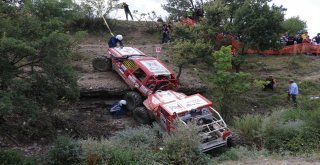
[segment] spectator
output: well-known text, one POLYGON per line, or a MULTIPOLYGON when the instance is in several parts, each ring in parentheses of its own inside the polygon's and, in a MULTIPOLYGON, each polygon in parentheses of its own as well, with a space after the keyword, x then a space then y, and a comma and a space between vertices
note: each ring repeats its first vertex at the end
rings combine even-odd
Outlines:
POLYGON ((304 40, 303 38, 303 43, 311 43, 311 40, 309 36, 307 36, 304 40))
POLYGON ((162 29, 162 42, 160 43, 168 43, 166 42, 170 41, 170 36, 171 26, 169 24, 165 23, 164 22, 162 29))
POLYGON ((111 115, 117 117, 118 117, 126 112, 125 105, 126 105, 126 101, 125 100, 121 100, 119 101, 118 101, 114 103, 113 104, 110 110, 111 115))
POLYGON ((318 33, 317 36, 316 35, 313 39, 318 46, 320 43, 320 33, 318 33))
POLYGON ((119 43, 121 48, 124 47, 123 42, 122 44, 123 36, 121 35, 115 35, 117 36, 113 36, 109 39, 108 44, 109 48, 113 48, 117 47, 117 43, 119 43))
POLYGON ((127 22, 128 20, 128 13, 131 17, 133 21, 133 17, 129 8, 129 5, 124 2, 123 3, 123 7, 125 12, 127 22))
POLYGON ((274 89, 276 86, 276 80, 272 77, 274 76, 268 76, 270 77, 266 78, 267 83, 263 85, 265 86, 264 87, 263 90, 266 91, 268 89, 274 90, 274 89))
POLYGON ((204 16, 204 12, 202 8, 201 9, 200 5, 197 5, 195 9, 195 19, 196 21, 200 21, 204 16))
POLYGON ((286 44, 287 46, 292 45, 294 45, 295 37, 291 35, 289 35, 287 39, 287 43, 286 44))
POLYGON ((308 39, 306 38, 309 36, 307 31, 302 34, 301 35, 302 40, 308 39))
POLYGON ((289 81, 288 96, 288 100, 289 102, 291 97, 295 107, 297 107, 297 102, 296 98, 299 93, 298 86, 293 80, 291 80, 289 81))
POLYGON ((295 39, 296 43, 299 44, 303 42, 303 38, 302 35, 297 35, 295 39))
POLYGON ((288 41, 288 35, 287 34, 283 34, 280 39, 280 43, 283 45, 286 45, 288 41))

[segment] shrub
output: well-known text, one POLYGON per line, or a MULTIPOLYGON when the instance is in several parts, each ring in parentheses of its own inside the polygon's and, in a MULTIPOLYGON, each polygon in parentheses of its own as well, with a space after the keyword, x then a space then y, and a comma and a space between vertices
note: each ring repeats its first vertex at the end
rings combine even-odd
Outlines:
POLYGON ((305 119, 308 125, 309 125, 314 128, 320 128, 320 105, 316 110, 312 111, 308 111, 306 116, 305 114, 305 119))
POLYGON ((243 144, 249 145, 251 146, 255 145, 257 146, 261 146, 262 141, 261 138, 261 130, 262 117, 259 115, 245 115, 239 118, 235 118, 234 128, 237 130, 239 135, 242 140, 243 144))
MULTIPOLYGON (((265 142, 265 147, 270 150, 274 151, 279 152, 287 150, 289 151, 293 151, 292 144, 293 146, 293 139, 295 139, 299 133, 301 131, 299 127, 294 127, 298 125, 294 122, 289 122, 291 123, 287 123, 287 126, 283 126, 279 125, 276 127, 271 127, 267 129, 266 129, 264 138, 265 142)), ((294 143, 297 144, 297 142, 294 143)))
POLYGON ((114 136, 109 139, 104 139, 97 141, 93 139, 89 139, 80 141, 82 148, 84 157, 87 159, 87 162, 94 161, 98 163, 117 164, 149 164, 155 161, 155 149, 160 147, 156 146, 161 139, 158 135, 158 130, 159 126, 155 126, 152 128, 148 126, 144 126, 137 128, 128 128, 122 131, 117 132, 114 136))
POLYGON ((311 111, 318 109, 319 106, 320 108, 320 103, 319 99, 311 99, 311 98, 307 96, 308 97, 301 97, 301 95, 298 99, 298 105, 299 109, 303 110, 304 111, 313 110, 311 111))
POLYGON ((302 111, 294 109, 287 111, 278 111, 274 112, 268 117, 263 120, 262 127, 265 146, 267 149, 281 153, 287 152, 294 153, 309 153, 315 150, 319 150, 320 138, 320 132, 317 127, 314 127, 319 119, 313 116, 317 115, 318 112, 314 111, 302 111))
POLYGON ((80 141, 83 156, 86 158, 87 163, 91 162, 105 164, 162 164, 209 164, 210 159, 206 155, 201 152, 199 147, 200 141, 194 128, 185 128, 184 126, 180 129, 181 126, 177 126, 175 132, 169 135, 161 130, 159 125, 156 124, 152 127, 144 126, 137 128, 129 128, 119 132, 116 135, 109 139, 105 139, 98 141, 91 139, 80 141))
POLYGON ((314 81, 309 80, 306 80, 299 82, 299 88, 302 94, 318 94, 318 91, 320 91, 320 87, 319 83, 318 83, 314 81))
POLYGON ((238 151, 238 150, 235 149, 235 148, 231 148, 233 149, 228 150, 218 157, 218 160, 221 161, 225 161, 230 160, 235 161, 240 159, 240 155, 238 151))
POLYGON ((174 132, 164 138, 164 148, 160 155, 162 161, 166 163, 163 164, 173 164, 177 165, 194 164, 208 164, 209 158, 201 152, 200 147, 199 149, 200 143, 200 138, 197 134, 196 126, 186 127, 180 123, 176 123, 174 132))
POLYGON ((35 165, 36 163, 36 161, 28 158, 26 158, 23 156, 18 151, 12 150, 0 150, 0 164, 7 165, 35 165))
POLYGON ((74 164, 79 164, 80 160, 81 162, 80 153, 80 147, 79 143, 73 140, 72 138, 63 136, 59 136, 56 141, 53 147, 49 150, 48 159, 48 164, 58 165, 62 165, 69 164, 69 165, 74 164))

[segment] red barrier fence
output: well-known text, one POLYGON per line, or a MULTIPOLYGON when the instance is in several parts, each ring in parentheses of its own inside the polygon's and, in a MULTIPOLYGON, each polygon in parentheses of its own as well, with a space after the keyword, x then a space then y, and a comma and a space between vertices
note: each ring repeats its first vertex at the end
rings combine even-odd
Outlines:
POLYGON ((300 43, 302 44, 297 44, 283 47, 282 49, 278 50, 274 50, 270 49, 268 50, 260 51, 249 49, 244 52, 247 54, 255 54, 272 55, 280 55, 297 54, 309 53, 314 54, 320 54, 320 45, 316 45, 308 43, 300 43))

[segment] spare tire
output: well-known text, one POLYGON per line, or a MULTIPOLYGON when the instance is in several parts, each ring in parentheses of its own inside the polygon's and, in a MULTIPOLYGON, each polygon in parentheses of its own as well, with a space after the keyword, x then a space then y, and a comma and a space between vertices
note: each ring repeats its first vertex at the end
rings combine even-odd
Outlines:
POLYGON ((95 71, 96 70, 101 72, 110 71, 112 68, 112 64, 111 59, 108 58, 104 56, 97 56, 99 57, 95 57, 92 62, 92 65, 95 71))
POLYGON ((151 124, 152 120, 147 109, 144 107, 138 107, 134 109, 133 112, 133 116, 136 121, 141 124, 151 124))
POLYGON ((131 92, 127 92, 124 97, 124 99, 125 99, 127 103, 126 106, 127 110, 132 111, 137 107, 142 104, 142 98, 141 94, 138 94, 140 93, 133 91, 129 91, 131 92))

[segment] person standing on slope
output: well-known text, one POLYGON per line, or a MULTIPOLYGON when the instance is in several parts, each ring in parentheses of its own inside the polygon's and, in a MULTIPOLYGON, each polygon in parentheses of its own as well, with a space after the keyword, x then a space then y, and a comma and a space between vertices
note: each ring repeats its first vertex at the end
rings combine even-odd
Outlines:
POLYGON ((133 20, 133 17, 130 10, 128 6, 130 6, 124 2, 123 3, 123 7, 125 12, 127 22, 128 20, 128 13, 130 15, 132 20, 133 20))
POLYGON ((290 80, 289 83, 288 96, 288 100, 289 102, 291 97, 295 107, 297 107, 297 102, 296 98, 299 93, 298 86, 293 80, 290 80))

